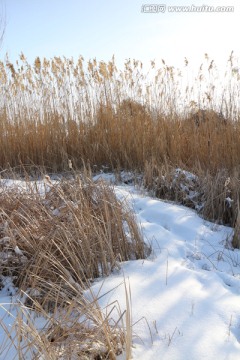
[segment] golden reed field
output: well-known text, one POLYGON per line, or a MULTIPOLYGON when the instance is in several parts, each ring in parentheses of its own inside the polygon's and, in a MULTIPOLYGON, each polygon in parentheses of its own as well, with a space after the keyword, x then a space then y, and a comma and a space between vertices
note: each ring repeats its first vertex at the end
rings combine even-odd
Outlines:
MULTIPOLYGON (((123 69, 117 70, 114 58, 107 63, 93 60, 86 62, 81 57, 76 61, 64 58, 42 59, 36 58, 35 63, 31 66, 22 54, 18 62, 13 64, 7 59, 0 63, 1 96, 0 109, 1 122, 0 145, 0 167, 4 169, 9 167, 14 168, 20 165, 45 167, 50 171, 62 171, 68 169, 68 162, 70 158, 74 168, 80 168, 83 163, 98 167, 105 165, 112 169, 127 169, 144 171, 145 164, 153 161, 159 166, 166 163, 192 170, 197 167, 214 175, 221 167, 232 172, 239 164, 239 75, 233 63, 233 54, 229 59, 223 86, 218 88, 216 80, 217 72, 214 62, 209 60, 207 55, 192 84, 186 83, 184 76, 180 71, 166 65, 163 59, 160 69, 153 62, 147 72, 140 61, 130 60, 125 62, 123 69)), ((188 63, 186 58, 186 70, 188 63)))
POLYGON ((69 162, 73 170, 78 170, 86 166, 96 171, 104 167, 111 171, 129 170, 143 174, 145 185, 163 197, 179 201, 187 205, 178 186, 172 191, 167 190, 168 186, 161 184, 163 177, 170 185, 173 170, 179 167, 195 174, 198 178, 197 186, 201 190, 204 207, 201 211, 205 218, 234 226, 238 215, 239 199, 239 167, 240 141, 239 92, 240 76, 233 53, 231 53, 226 65, 225 75, 221 76, 214 62, 205 53, 205 59, 197 71, 194 79, 187 83, 188 60, 185 59, 185 73, 166 64, 163 59, 159 67, 153 60, 147 70, 140 61, 127 59, 122 69, 117 68, 114 57, 108 62, 94 60, 86 61, 81 57, 77 60, 56 57, 50 60, 37 58, 32 66, 22 53, 16 63, 12 64, 8 58, 0 64, 1 94, 0 113, 1 121, 0 144, 0 165, 3 177, 7 169, 11 169, 15 172, 25 171, 31 173, 40 168, 48 172, 61 172, 69 170, 69 162), (230 209, 226 198, 234 199, 230 209))

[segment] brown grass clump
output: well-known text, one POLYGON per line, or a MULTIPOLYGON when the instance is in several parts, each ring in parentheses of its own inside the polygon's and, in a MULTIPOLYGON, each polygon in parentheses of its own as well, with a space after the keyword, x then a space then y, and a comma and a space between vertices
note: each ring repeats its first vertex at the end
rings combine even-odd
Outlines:
MULTIPOLYGON (((87 301, 79 292, 78 297, 78 301, 69 301, 69 304, 62 310, 58 307, 53 314, 48 313, 37 302, 33 302, 35 307, 34 312, 22 304, 18 303, 12 304, 12 308, 11 317, 14 317, 14 323, 8 329, 0 319, 0 326, 3 326, 7 337, 2 339, 0 348, 3 355, 7 357, 22 359, 28 358, 33 359, 45 359, 58 360, 73 359, 94 360, 99 359, 116 360, 116 356, 124 352, 126 355, 126 359, 130 359, 131 351, 127 351, 126 344, 131 343, 132 339, 128 337, 125 324, 127 320, 126 314, 128 309, 123 312, 116 313, 119 317, 119 321, 112 320, 111 313, 118 308, 118 304, 112 304, 105 315, 99 306, 96 297, 87 301), (38 318, 41 322, 41 326, 38 325, 38 318), (11 350, 15 347, 15 351, 11 350)), ((1 307, 7 312, 9 311, 1 305, 1 307)))
POLYGON ((144 186, 148 189, 156 196, 163 199, 167 199, 184 205, 192 208, 198 211, 198 213, 208 220, 233 227, 235 227, 235 235, 232 243, 234 247, 239 247, 239 206, 240 196, 239 192, 240 184, 240 176, 239 169, 235 169, 234 173, 229 176, 229 172, 225 169, 220 170, 215 174, 207 173, 196 167, 193 173, 177 168, 166 163, 159 167, 156 162, 152 161, 151 163, 146 163, 144 174, 144 186))
MULTIPOLYGON (((48 189, 44 197, 34 190, 34 184, 28 184, 29 189, 22 192, 4 189, 0 194, 1 198, 1 235, 2 251, 10 251, 14 257, 21 252, 24 258, 23 265, 15 268, 11 267, 14 275, 16 271, 17 283, 20 288, 25 290, 29 287, 34 288, 39 287, 38 280, 61 284, 61 278, 66 276, 74 283, 77 279, 82 285, 85 281, 109 274, 119 261, 142 258, 144 257, 144 244, 132 213, 117 200, 111 187, 103 182, 96 184, 89 179, 82 180, 78 177, 75 179, 53 184, 50 179, 45 178, 45 184, 48 189)), ((6 268, 2 267, 3 274, 9 275, 9 264, 7 260, 6 268)))
MULTIPOLYGON (((53 359, 73 357, 62 357, 61 352, 73 351, 77 354, 81 352, 82 345, 88 343, 82 353, 83 359, 87 353, 95 352, 97 357, 87 357, 95 359, 102 354, 102 358, 115 359, 115 354, 119 352, 125 342, 123 331, 109 324, 111 316, 105 318, 97 304, 97 299, 92 293, 91 300, 85 299, 84 292, 94 278, 108 275, 114 269, 118 269, 120 261, 144 258, 146 250, 138 227, 130 210, 117 200, 111 187, 103 182, 95 183, 88 178, 77 176, 69 180, 65 180, 55 183, 46 175, 45 180, 45 187, 40 195, 37 182, 28 182, 25 188, 19 189, 1 187, 0 196, 0 264, 2 276, 10 276, 20 292, 24 292, 23 301, 19 311, 29 320, 20 326, 22 335, 28 343, 27 349, 38 336, 37 346, 39 352, 54 348, 53 359), (44 331, 39 333, 36 329, 28 335, 31 318, 26 307, 40 312, 45 318, 49 320, 44 331), (62 311, 60 318, 55 315, 62 311)), ((119 318, 123 317, 119 309, 119 318)))
POLYGON ((144 186, 155 196, 159 198, 165 199, 179 203, 194 209, 198 209, 199 205, 201 204, 202 196, 199 180, 197 176, 181 169, 173 167, 173 166, 166 163, 159 167, 156 161, 154 161, 145 164, 144 177, 144 186))

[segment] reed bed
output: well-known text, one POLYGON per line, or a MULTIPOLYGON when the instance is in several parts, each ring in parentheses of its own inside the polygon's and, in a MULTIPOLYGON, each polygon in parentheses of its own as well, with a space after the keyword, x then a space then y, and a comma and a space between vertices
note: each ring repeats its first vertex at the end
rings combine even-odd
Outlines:
POLYGON ((77 176, 74 178, 53 183, 47 175, 44 180, 45 188, 40 190, 35 182, 27 182, 24 188, 10 188, 2 186, 0 193, 0 257, 1 279, 10 278, 22 301, 14 305, 19 309, 12 335, 6 330, 7 336, 13 346, 18 346, 18 358, 23 358, 30 352, 40 359, 40 355, 47 359, 101 358, 112 359, 125 350, 129 353, 129 345, 131 341, 128 334, 130 328, 129 303, 123 311, 114 303, 104 312, 99 308, 97 296, 91 293, 86 297, 86 291, 95 278, 109 275, 112 270, 118 271, 121 260, 145 258, 147 249, 133 215, 128 207, 117 200, 111 187, 103 182, 95 183, 85 176, 77 176), (45 320, 44 328, 39 330, 32 318, 32 314, 40 314, 45 320), (113 320, 112 314, 117 312, 118 319, 113 320))
MULTIPOLYGON (((127 60, 121 69, 117 68, 114 56, 108 63, 94 59, 86 61, 80 56, 78 60, 63 58, 44 59, 36 58, 34 64, 29 64, 23 53, 14 65, 6 56, 5 62, 0 62, 1 95, 0 100, 0 169, 2 176, 12 169, 24 173, 33 173, 40 168, 46 172, 61 172, 69 170, 69 160, 73 170, 79 170, 86 164, 95 170, 106 168, 113 171, 124 169, 145 174, 147 187, 156 183, 154 175, 172 167, 185 169, 197 175, 205 190, 204 203, 207 207, 201 212, 208 219, 235 226, 238 215, 239 194, 238 182, 234 180, 239 172, 240 135, 239 98, 239 88, 240 74, 237 60, 232 52, 226 63, 226 70, 224 75, 218 70, 216 64, 206 55, 194 78, 189 77, 190 71, 188 62, 185 58, 185 70, 180 71, 166 64, 163 59, 160 65, 153 61, 148 68, 136 60, 127 60), (224 185, 227 178, 231 179, 233 198, 231 214, 226 215, 226 200, 217 201, 225 195, 224 185)), ((168 199, 170 192, 162 187, 155 192, 168 199)), ((171 178, 171 171, 167 176, 171 178)))
POLYGON ((140 61, 127 60, 122 69, 117 69, 114 57, 107 63, 94 59, 87 62, 81 57, 77 60, 56 57, 50 60, 37 58, 32 66, 22 53, 20 59, 13 65, 7 57, 0 65, 1 90, 0 107, 1 130, 0 135, 0 168, 35 165, 56 171, 65 171, 68 167, 68 158, 72 161, 74 168, 80 168, 84 162, 97 167, 106 165, 114 169, 119 168, 144 170, 145 163, 154 159, 161 165, 165 160, 174 165, 180 164, 189 169, 199 164, 203 170, 214 173, 222 166, 230 170, 239 165, 239 85, 240 75, 236 67, 233 53, 228 59, 224 80, 220 77, 216 65, 205 54, 205 59, 192 82, 187 83, 184 76, 188 73, 188 63, 186 58, 185 74, 163 62, 159 68, 152 60, 150 68, 146 69, 140 61), (199 111, 199 120, 195 120, 199 111))

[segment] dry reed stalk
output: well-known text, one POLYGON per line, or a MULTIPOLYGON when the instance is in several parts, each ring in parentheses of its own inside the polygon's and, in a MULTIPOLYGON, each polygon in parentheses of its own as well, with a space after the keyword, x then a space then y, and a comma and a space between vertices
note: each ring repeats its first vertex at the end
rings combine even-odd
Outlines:
MULTIPOLYGON (((96 184, 89 179, 77 177, 76 179, 65 181, 55 184, 48 180, 46 184, 49 188, 44 198, 37 192, 32 191, 6 190, 0 193, 1 201, 1 238, 8 238, 8 246, 16 263, 16 271, 18 275, 17 283, 22 289, 26 289, 30 284, 32 288, 39 287, 38 282, 40 278, 43 283, 51 279, 51 283, 61 284, 61 279, 66 277, 82 284, 87 279, 92 279, 109 273, 119 259, 124 260, 145 257, 145 251, 144 244, 139 230, 135 224, 135 220, 130 211, 117 200, 111 187, 102 181, 96 184), (22 251, 24 261, 21 262, 21 256, 17 262, 14 250, 16 246, 22 251), (125 230, 127 225, 129 235, 125 230)), ((3 251, 8 250, 3 243, 3 251)), ((6 273, 8 270, 8 264, 6 264, 6 273)))
MULTIPOLYGON (((63 308, 60 306, 56 307, 54 313, 49 313, 37 302, 33 301, 34 312, 21 303, 12 304, 11 310, 13 314, 7 309, 6 305, 0 307, 14 320, 10 328, 6 327, 4 320, 0 319, 0 326, 2 326, 6 335, 1 344, 1 353, 7 357, 15 354, 15 358, 23 359, 27 358, 36 359, 51 359, 55 360, 60 359, 93 359, 100 358, 104 359, 115 360, 117 355, 121 354, 125 349, 126 340, 125 329, 117 325, 119 321, 112 319, 111 314, 113 308, 109 308, 107 314, 104 315, 103 311, 98 304, 98 300, 96 296, 92 294, 92 298, 88 299, 79 292, 77 302, 69 298, 68 305, 63 308)), ((123 316, 119 308, 119 319, 123 316)), ((128 338, 128 341, 131 347, 132 339, 128 338)), ((116 307, 113 303, 112 307, 116 307)))
MULTIPOLYGON (((95 183, 85 176, 77 176, 71 180, 54 183, 47 175, 45 179, 45 194, 40 195, 36 183, 29 181, 24 189, 4 188, 0 192, 0 249, 2 254, 8 254, 1 262, 2 275, 10 277, 23 295, 21 304, 16 305, 19 311, 11 334, 5 329, 7 336, 12 345, 16 344, 19 358, 25 358, 29 352, 37 358, 58 359, 73 358, 78 355, 94 359, 98 356, 113 360, 126 346, 128 355, 131 350, 131 316, 126 317, 126 330, 112 325, 111 311, 104 316, 98 304, 98 299, 92 294, 90 300, 83 294, 95 277, 108 275, 114 267, 118 266, 119 261, 144 257, 146 249, 134 218, 129 209, 117 200, 111 187, 103 182, 95 183), (46 324, 42 330, 37 328, 31 316, 37 312, 44 317, 46 324)), ((127 315, 131 311, 128 294, 126 294, 127 315)), ((119 311, 119 319, 123 316, 119 311)))

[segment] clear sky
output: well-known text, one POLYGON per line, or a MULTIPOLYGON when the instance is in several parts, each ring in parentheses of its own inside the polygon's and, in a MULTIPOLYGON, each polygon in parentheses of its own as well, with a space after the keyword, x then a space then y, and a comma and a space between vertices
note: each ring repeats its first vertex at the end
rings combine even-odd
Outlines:
POLYGON ((240 27, 240 2, 236 0, 174 0, 168 1, 164 0, 151 2, 146 0, 18 0, 1 0, 1 12, 5 7, 6 19, 6 31, 0 53, 0 59, 8 52, 10 58, 13 62, 22 51, 30 62, 37 56, 50 58, 56 56, 76 57, 82 55, 86 59, 95 57, 99 60, 109 60, 114 53, 119 65, 129 57, 141 60, 145 63, 152 59, 159 60, 163 58, 170 65, 179 66, 184 63, 185 56, 193 63, 199 66, 206 52, 220 64, 227 61, 231 51, 234 50, 236 56, 240 57, 240 43, 239 39, 240 27), (234 12, 200 12, 183 12, 173 13, 167 10, 167 6, 186 6, 192 4, 196 6, 234 6, 234 12), (162 13, 147 13, 141 12, 142 4, 166 4, 166 11, 162 13))

